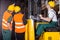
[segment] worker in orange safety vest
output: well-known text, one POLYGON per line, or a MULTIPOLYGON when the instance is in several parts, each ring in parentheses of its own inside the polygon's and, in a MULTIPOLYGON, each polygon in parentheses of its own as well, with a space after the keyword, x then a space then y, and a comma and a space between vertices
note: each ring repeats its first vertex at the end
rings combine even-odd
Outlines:
POLYGON ((24 37, 25 33, 25 25, 23 23, 23 18, 24 14, 22 14, 21 9, 21 7, 17 6, 15 6, 15 13, 17 14, 15 14, 13 19, 15 23, 15 27, 16 39, 19 40, 25 40, 25 35, 24 37))
MULTIPOLYGON (((12 26, 12 22, 13 21, 9 22, 9 17, 12 17, 12 14, 14 10, 14 5, 16 4, 11 4, 13 5, 9 5, 7 10, 4 12, 2 20, 2 30, 3 40, 11 40, 11 34, 12 26)), ((11 20, 12 20, 12 19, 11 18, 11 20)))

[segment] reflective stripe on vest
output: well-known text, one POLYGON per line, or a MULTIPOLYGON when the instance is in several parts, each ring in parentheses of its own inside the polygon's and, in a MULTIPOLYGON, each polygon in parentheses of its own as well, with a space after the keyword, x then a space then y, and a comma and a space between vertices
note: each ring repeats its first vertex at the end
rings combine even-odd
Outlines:
POLYGON ((6 23, 8 22, 3 19, 1 20, 5 23, 6 23))
POLYGON ((6 22, 3 18, 2 21, 3 21, 2 25, 4 25, 5 27, 9 27, 5 24, 7 24, 7 20, 6 22))
POLYGON ((1 24, 4 25, 5 27, 9 27, 4 23, 1 24))
POLYGON ((15 28, 25 28, 25 27, 22 22, 15 22, 15 28), (20 26, 17 26, 18 25, 20 26), (22 25, 22 26, 21 27, 21 25, 22 25))
POLYGON ((15 28, 25 28, 25 26, 15 26, 15 28))
POLYGON ((19 25, 20 23, 20 25, 24 23, 20 22, 15 22, 16 26, 18 24, 19 25))

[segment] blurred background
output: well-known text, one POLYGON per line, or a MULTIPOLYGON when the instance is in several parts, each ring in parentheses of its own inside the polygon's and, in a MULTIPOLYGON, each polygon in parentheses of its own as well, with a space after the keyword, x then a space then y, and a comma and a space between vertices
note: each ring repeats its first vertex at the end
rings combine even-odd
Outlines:
MULTIPOLYGON (((48 1, 52 1, 50 0, 0 0, 0 40, 2 40, 2 31, 1 33, 2 27, 1 29, 2 25, 1 23, 2 21, 2 17, 4 12, 10 4, 15 3, 17 5, 21 6, 22 10, 22 12, 29 16, 30 13, 32 13, 30 14, 35 16, 37 13, 37 15, 41 13, 42 13, 45 18, 46 16, 46 14, 47 10, 46 12, 45 8, 46 10, 45 5, 48 1), (30 6, 31 6, 31 7, 30 8, 30 6)), ((57 15, 57 17, 60 17, 60 14, 58 14, 59 8, 59 2, 58 1, 60 0, 52 0, 56 2, 56 5, 54 9, 56 11, 57 15)))

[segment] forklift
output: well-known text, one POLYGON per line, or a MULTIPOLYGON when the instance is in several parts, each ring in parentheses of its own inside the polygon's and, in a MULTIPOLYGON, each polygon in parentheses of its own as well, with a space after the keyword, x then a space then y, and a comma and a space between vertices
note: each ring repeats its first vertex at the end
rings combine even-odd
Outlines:
MULTIPOLYGON (((29 16, 29 19, 27 20, 27 24, 26 24, 25 40, 37 40, 35 38, 36 35, 35 35, 35 30, 36 29, 38 24, 46 24, 47 22, 43 20, 39 19, 38 15, 42 13, 42 10, 44 14, 43 15, 44 17, 48 17, 46 16, 46 11, 44 10, 44 7, 41 7, 43 5, 44 6, 44 4, 47 4, 48 1, 54 1, 54 0, 28 0, 28 13, 30 16, 29 16), (35 14, 37 17, 35 17, 35 14), (32 16, 32 15, 34 15, 32 16), (43 10, 44 10, 44 11, 43 10), (34 16, 34 17, 33 17, 34 16)), ((58 26, 54 28, 46 28, 44 32, 40 37, 39 40, 60 40, 60 0, 58 0, 59 1, 59 4, 58 5, 59 5, 58 7, 59 7, 59 8, 58 8, 59 10, 57 10, 57 8, 56 8, 57 12, 58 13, 57 16, 58 16, 58 26)))

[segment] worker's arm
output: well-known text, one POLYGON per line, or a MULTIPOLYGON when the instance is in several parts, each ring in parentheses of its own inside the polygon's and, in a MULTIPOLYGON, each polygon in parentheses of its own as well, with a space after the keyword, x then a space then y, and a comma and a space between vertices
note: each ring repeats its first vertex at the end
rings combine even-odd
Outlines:
POLYGON ((54 15, 56 15, 54 11, 52 11, 48 13, 48 17, 46 17, 46 18, 41 15, 42 14, 39 15, 41 19, 42 19, 49 22, 53 19, 54 15))
POLYGON ((49 22, 51 21, 51 18, 47 17, 45 18, 41 16, 43 15, 38 15, 41 17, 39 18, 49 22))
POLYGON ((8 22, 7 24, 9 29, 9 30, 13 30, 11 29, 12 17, 11 15, 8 19, 7 23, 8 22))
POLYGON ((11 23, 12 20, 12 16, 9 17, 7 22, 10 23, 11 23))

